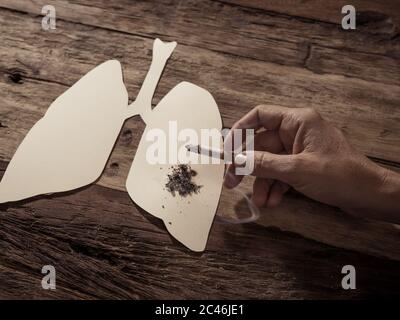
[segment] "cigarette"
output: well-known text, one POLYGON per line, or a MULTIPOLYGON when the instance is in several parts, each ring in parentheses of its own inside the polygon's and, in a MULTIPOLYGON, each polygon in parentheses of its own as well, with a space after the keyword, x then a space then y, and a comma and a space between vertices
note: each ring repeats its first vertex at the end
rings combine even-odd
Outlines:
POLYGON ((224 151, 220 149, 215 149, 207 148, 203 146, 199 145, 194 145, 188 144, 190 145, 185 145, 186 149, 190 152, 194 152, 194 153, 206 155, 214 158, 218 158, 224 160, 224 151))

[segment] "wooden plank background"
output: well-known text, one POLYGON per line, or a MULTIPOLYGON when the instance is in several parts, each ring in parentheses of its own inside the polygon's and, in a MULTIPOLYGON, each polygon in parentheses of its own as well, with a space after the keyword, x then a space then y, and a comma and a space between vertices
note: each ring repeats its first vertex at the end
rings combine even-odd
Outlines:
MULTIPOLYGON (((109 1, 101 0, 51 1, 57 11, 57 30, 45 32, 41 28, 41 8, 47 1, 0 0, 0 97, 0 169, 4 171, 16 148, 32 125, 41 118, 52 101, 94 66, 108 59, 119 59, 123 66, 124 80, 131 99, 135 98, 149 66, 153 39, 176 40, 179 44, 168 64, 156 92, 154 104, 180 81, 189 81, 210 90, 219 105, 225 126, 229 126, 252 107, 261 103, 272 103, 293 107, 311 106, 343 130, 351 142, 373 160, 393 170, 400 171, 400 74, 399 1, 355 1, 358 23, 356 31, 345 31, 340 28, 340 1, 309 2, 306 7, 299 1, 248 1, 109 1)), ((172 239, 160 222, 135 206, 126 194, 124 183, 144 126, 140 119, 134 118, 126 122, 101 179, 94 185, 77 191, 0 206, 0 298, 337 298, 355 298, 398 294, 400 262, 399 229, 397 225, 352 218, 334 208, 312 201, 292 192, 280 207, 263 211, 258 225, 228 225, 215 221, 205 254, 193 254, 172 239), (340 288, 341 266, 351 263, 357 267, 358 286, 356 291, 345 291, 340 288), (54 264, 57 269, 57 291, 45 291, 40 288, 40 269, 43 264, 54 264)), ((231 215, 246 209, 238 194, 224 189, 218 211, 222 215, 231 215)), ((240 188, 245 192, 251 191, 251 180, 240 188)))

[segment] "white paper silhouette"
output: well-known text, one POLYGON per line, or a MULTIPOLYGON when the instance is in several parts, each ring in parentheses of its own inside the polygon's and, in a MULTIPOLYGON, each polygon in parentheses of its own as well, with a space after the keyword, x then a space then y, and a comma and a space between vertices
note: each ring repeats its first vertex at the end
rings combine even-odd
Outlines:
POLYGON ((150 165, 145 157, 148 144, 144 138, 147 131, 153 128, 167 129, 169 120, 176 120, 179 128, 190 128, 196 130, 200 137, 200 129, 211 128, 221 130, 222 126, 219 110, 211 94, 199 87, 187 82, 180 83, 167 94, 152 111, 151 101, 164 67, 177 42, 165 43, 156 38, 153 48, 153 59, 148 73, 136 100, 128 106, 128 95, 123 81, 120 63, 115 60, 108 61, 93 69, 53 102, 44 116, 34 125, 18 148, 10 162, 0 184, 0 203, 21 200, 38 195, 72 190, 89 184, 98 179, 102 172, 125 120, 135 115, 140 115, 146 123, 146 129, 138 147, 126 184, 127 189, 134 202, 151 214, 162 219, 170 233, 178 240, 194 251, 203 251, 216 210, 221 192, 224 168, 223 164, 196 165, 192 166, 198 173, 196 182, 203 186, 200 193, 186 198, 174 197, 164 189, 168 165, 150 165))
MULTIPOLYGON (((194 178, 196 183, 202 186, 199 193, 184 197, 178 195, 174 196, 165 188, 166 178, 169 171, 170 165, 151 165, 146 159, 146 150, 153 143, 145 139, 148 130, 158 128, 169 134, 168 125, 170 120, 177 120, 177 131, 188 128, 195 130, 200 138, 200 130, 208 128, 222 130, 222 122, 217 105, 210 93, 199 87, 187 82, 182 82, 172 89, 158 104, 152 112, 146 124, 146 128, 137 150, 126 182, 126 186, 130 196, 136 204, 153 215, 161 218, 169 231, 176 239, 194 251, 204 251, 210 228, 214 218, 220 196, 223 181, 224 163, 216 164, 194 164, 190 167, 198 173, 194 178)), ((167 149, 170 140, 167 135, 167 149)), ((222 148, 222 138, 220 142, 222 148)))
POLYGON ((88 73, 52 103, 45 115, 32 128, 19 146, 8 166, 0 185, 0 203, 19 200, 42 194, 66 191, 81 187, 94 182, 100 175, 103 170, 124 121, 128 102, 128 96, 122 78, 121 66, 117 60, 105 62, 88 73))

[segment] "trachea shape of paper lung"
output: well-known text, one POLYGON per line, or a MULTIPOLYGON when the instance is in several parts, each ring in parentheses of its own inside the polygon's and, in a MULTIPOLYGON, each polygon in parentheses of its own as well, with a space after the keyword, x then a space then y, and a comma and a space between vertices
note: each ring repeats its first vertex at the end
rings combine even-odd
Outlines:
MULTIPOLYGON (((167 151, 169 147, 169 142, 175 142, 169 139, 169 121, 175 120, 177 124, 177 132, 189 128, 196 131, 199 138, 201 129, 209 128, 221 130, 222 124, 217 105, 210 93, 203 89, 190 83, 182 82, 172 89, 158 104, 152 112, 136 153, 126 182, 126 186, 130 196, 136 204, 148 212, 162 219, 170 233, 179 241, 194 251, 204 251, 210 228, 212 224, 220 196, 223 180, 224 166, 223 161, 219 164, 194 164, 190 167, 197 172, 195 183, 202 186, 200 192, 183 198, 177 194, 173 196, 165 187, 167 174, 170 170, 171 165, 150 165, 146 158, 146 151, 153 142, 146 140, 146 133, 153 128, 161 129, 166 133, 167 151)), ((182 144, 177 146, 182 149, 182 144)))
POLYGON ((141 89, 134 102, 128 106, 128 96, 123 80, 121 66, 117 60, 107 61, 93 69, 53 102, 42 119, 33 126, 14 154, 0 183, 0 203, 16 201, 39 195, 73 190, 92 183, 99 178, 104 168, 125 120, 139 114, 146 123, 146 129, 138 147, 126 184, 130 196, 135 203, 151 214, 163 220, 170 233, 178 240, 192 250, 197 251, 204 250, 217 207, 222 187, 224 164, 201 164, 191 166, 198 172, 196 183, 203 186, 200 192, 187 198, 174 197, 164 189, 169 165, 151 165, 145 159, 148 143, 144 137, 150 128, 159 128, 168 133, 168 124, 171 119, 177 121, 178 129, 189 128, 195 130, 200 135, 200 129, 222 129, 221 117, 217 105, 209 92, 190 83, 182 82, 170 91, 152 111, 151 104, 152 98, 165 64, 176 46, 176 42, 164 43, 156 39, 153 46, 153 59, 141 89))

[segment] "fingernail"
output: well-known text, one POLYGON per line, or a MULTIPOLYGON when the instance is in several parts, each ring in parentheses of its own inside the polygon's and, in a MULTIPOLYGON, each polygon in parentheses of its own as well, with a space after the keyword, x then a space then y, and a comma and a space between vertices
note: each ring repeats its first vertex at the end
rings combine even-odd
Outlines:
POLYGON ((236 165, 240 167, 244 167, 247 161, 247 156, 245 154, 241 153, 241 154, 236 155, 234 161, 235 165, 236 165))

